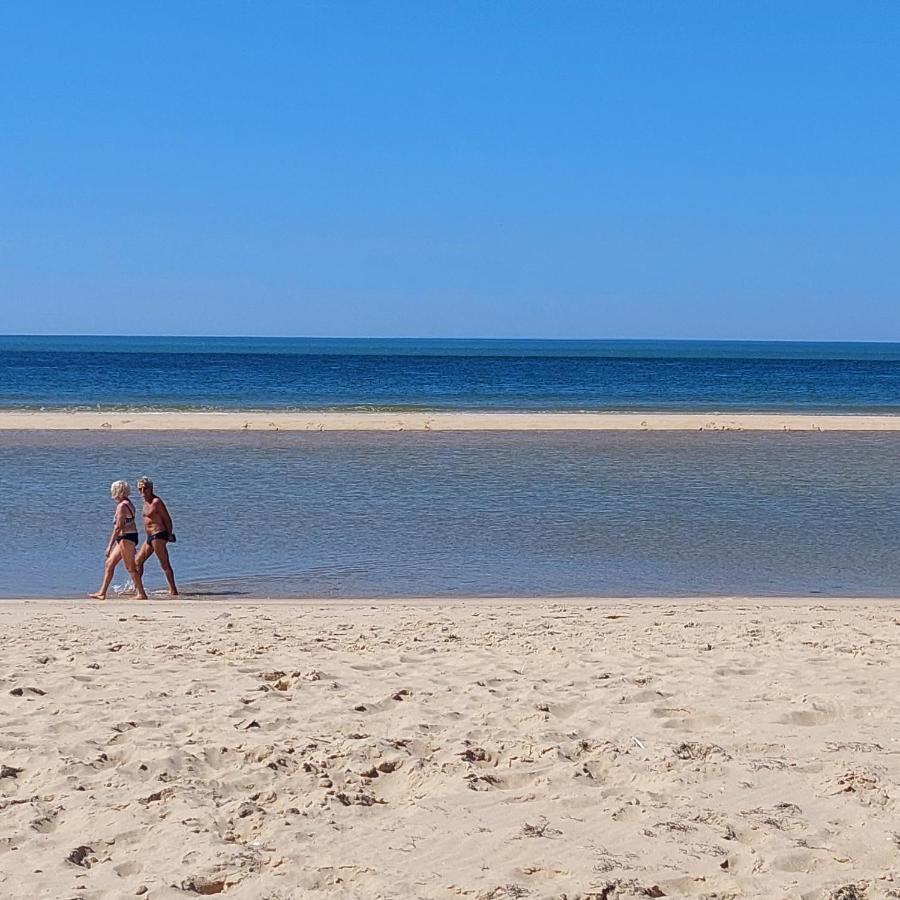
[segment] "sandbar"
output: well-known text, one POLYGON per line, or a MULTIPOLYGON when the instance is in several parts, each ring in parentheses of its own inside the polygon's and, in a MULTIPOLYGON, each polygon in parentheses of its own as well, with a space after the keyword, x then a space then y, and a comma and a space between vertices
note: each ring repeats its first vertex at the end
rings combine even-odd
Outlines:
POLYGON ((841 431, 900 431, 900 415, 839 414, 711 413, 472 412, 452 411, 387 413, 358 411, 285 412, 235 411, 158 411, 120 412, 86 411, 28 411, 0 410, 0 430, 82 430, 171 431, 175 430, 222 431, 487 431, 794 431, 820 432, 841 431))

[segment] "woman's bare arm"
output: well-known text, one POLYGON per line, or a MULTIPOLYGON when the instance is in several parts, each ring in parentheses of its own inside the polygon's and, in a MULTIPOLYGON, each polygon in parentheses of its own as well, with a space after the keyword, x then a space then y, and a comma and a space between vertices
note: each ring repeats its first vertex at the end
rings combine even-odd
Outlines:
POLYGON ((114 524, 108 544, 106 554, 108 556, 114 545, 117 537, 121 535, 122 525, 126 515, 123 508, 124 504, 120 503, 117 507, 114 519, 114 524))
POLYGON ((108 543, 105 553, 105 555, 107 558, 110 554, 114 545, 118 530, 118 524, 114 524, 108 543))

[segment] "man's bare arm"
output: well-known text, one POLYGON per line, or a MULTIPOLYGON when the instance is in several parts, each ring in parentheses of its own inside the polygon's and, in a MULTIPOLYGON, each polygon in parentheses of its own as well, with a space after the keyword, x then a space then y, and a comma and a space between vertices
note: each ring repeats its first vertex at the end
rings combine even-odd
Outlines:
POLYGON ((159 503, 160 511, 166 529, 169 533, 171 535, 174 531, 171 517, 165 504, 161 499, 157 498, 157 502, 159 503))

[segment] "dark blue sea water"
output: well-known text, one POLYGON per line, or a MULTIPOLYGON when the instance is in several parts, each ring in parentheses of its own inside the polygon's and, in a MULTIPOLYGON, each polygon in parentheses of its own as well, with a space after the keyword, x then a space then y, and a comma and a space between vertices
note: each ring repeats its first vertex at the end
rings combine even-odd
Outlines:
POLYGON ((380 409, 800 411, 821 412, 900 412, 900 344, 792 343, 664 341, 430 340, 361 340, 268 338, 19 337, 0 337, 0 408, 75 408, 232 409, 380 409))
MULTIPOLYGON (((900 435, 881 433, 652 433, 628 432, 510 433, 112 433, 0 431, 0 596, 79 596, 98 587, 114 504, 107 493, 110 481, 150 473, 172 513, 178 538, 171 555, 185 590, 203 596, 520 596, 611 595, 615 596, 756 594, 900 596, 900 435)), ((152 560, 147 569, 148 588, 164 586, 152 560)))

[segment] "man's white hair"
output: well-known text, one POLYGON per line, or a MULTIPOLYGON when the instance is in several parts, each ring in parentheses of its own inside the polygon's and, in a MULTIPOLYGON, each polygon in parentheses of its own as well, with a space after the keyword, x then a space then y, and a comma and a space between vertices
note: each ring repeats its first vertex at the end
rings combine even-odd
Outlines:
POLYGON ((153 488, 153 482, 151 478, 145 475, 140 477, 137 483, 139 489, 145 485, 152 490, 153 488))
POLYGON ((110 491, 112 497, 117 500, 129 497, 131 491, 129 483, 124 480, 117 480, 111 484, 110 491))

